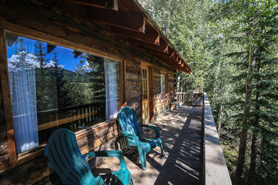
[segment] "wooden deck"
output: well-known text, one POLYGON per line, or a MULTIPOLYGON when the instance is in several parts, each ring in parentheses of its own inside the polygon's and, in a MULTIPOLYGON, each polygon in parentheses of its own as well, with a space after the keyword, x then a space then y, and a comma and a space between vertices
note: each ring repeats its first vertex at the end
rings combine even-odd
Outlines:
MULTIPOLYGON (((161 136, 164 147, 165 155, 164 159, 160 157, 160 148, 157 148, 147 154, 147 171, 142 171, 137 152, 127 152, 125 158, 128 168, 132 175, 135 185, 149 185, 153 184, 160 185, 167 184, 196 185, 203 183, 203 130, 202 123, 203 111, 203 107, 182 106, 177 110, 166 112, 165 115, 161 115, 153 124, 159 126, 161 129, 161 136)), ((107 172, 117 170, 119 167, 118 159, 110 158, 105 160, 102 164, 98 166, 98 170, 94 170, 94 174, 99 174, 102 172, 107 172)), ((150 131, 146 129, 144 135, 149 136, 154 134, 150 131)))

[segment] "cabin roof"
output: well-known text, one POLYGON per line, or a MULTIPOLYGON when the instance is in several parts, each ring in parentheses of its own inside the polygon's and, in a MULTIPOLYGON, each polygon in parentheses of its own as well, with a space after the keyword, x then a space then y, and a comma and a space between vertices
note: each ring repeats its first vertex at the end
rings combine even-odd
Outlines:
POLYGON ((145 50, 152 55, 156 56, 161 60, 167 63, 176 69, 187 73, 192 75, 192 70, 178 51, 170 41, 147 13, 138 2, 137 0, 63 0, 67 5, 71 7, 80 12, 83 16, 105 26, 103 27, 113 34, 122 36, 130 43, 145 50))

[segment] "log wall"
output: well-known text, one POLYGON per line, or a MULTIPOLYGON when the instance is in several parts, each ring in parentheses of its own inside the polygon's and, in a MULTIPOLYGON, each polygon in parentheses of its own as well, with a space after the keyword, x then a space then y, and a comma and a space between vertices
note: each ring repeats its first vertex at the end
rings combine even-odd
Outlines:
POLYGON ((159 114, 164 111, 168 109, 169 109, 171 101, 172 103, 174 98, 175 82, 175 73, 172 71, 164 70, 166 69, 162 68, 156 66, 156 67, 153 68, 153 79, 154 103, 154 119, 156 119, 159 114), (168 97, 163 100, 161 100, 161 74, 162 72, 167 73, 168 79, 168 85, 167 83, 168 89, 168 97))
MULTIPOLYGON (((16 1, 0 1, 0 33, 2 28, 13 33, 41 40, 55 45, 59 45, 110 58, 124 62, 125 75, 123 83, 125 97, 122 99, 128 106, 132 106, 137 112, 138 122, 141 122, 142 117, 141 67, 140 69, 141 62, 147 62, 152 66, 154 113, 154 119, 172 100, 175 87, 174 75, 175 71, 172 67, 139 48, 130 44, 126 41, 118 38, 118 37, 105 32, 101 25, 83 19, 79 14, 69 10, 66 7, 60 6, 58 1, 46 1, 20 0, 16 1), (160 75, 161 71, 168 73, 168 90, 169 96, 168 100, 160 101, 160 75)), ((18 157, 16 161, 12 163, 9 159, 9 149, 7 139, 7 126, 14 123, 5 120, 5 115, 3 103, 10 102, 10 97, 3 96, 0 87, 0 184, 26 184, 47 183, 51 178, 55 182, 57 178, 53 178, 43 156, 44 148, 22 157, 18 157), (6 101, 2 101, 5 97, 6 101)), ((118 134, 118 127, 115 120, 98 124, 76 132, 78 144, 83 154, 93 150, 114 149, 117 145, 116 141, 118 134)), ((0 69, 7 68, 7 62, 0 61, 0 69)), ((98 161, 91 160, 89 163, 92 168, 98 161)), ((0 75, 0 79, 2 75, 9 75, 5 73, 0 75)), ((0 47, 6 47, 0 44, 0 47)), ((0 84, 2 88, 4 84, 0 84)))
POLYGON ((134 60, 126 60, 126 98, 127 106, 133 107, 136 111, 137 112, 138 122, 141 122, 142 118, 142 95, 141 88, 142 84, 141 79, 141 70, 140 68, 141 62, 133 59, 134 60))
MULTIPOLYGON (((7 135, 5 123, 5 115, 3 105, 3 97, 1 89, 0 90, 0 170, 5 167, 7 166, 8 158, 8 152, 7 135)), ((0 87, 1 85, 1 78, 0 80, 0 87)))

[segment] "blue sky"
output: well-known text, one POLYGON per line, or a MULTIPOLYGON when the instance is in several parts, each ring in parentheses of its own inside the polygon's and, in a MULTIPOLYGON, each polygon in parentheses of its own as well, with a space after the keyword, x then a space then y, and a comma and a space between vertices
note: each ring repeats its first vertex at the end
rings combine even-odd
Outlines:
MULTIPOLYGON (((74 58, 74 53, 73 55, 74 50, 59 46, 58 46, 50 53, 46 55, 46 59, 48 59, 47 63, 51 63, 50 62, 53 58, 53 56, 54 50, 57 54, 57 56, 59 60, 58 63, 64 67, 62 68, 72 71, 74 71, 74 69, 81 59, 80 56, 76 58, 74 58)), ((27 53, 35 53, 36 50, 35 45, 37 42, 38 41, 24 37, 18 37, 18 39, 23 39, 24 47, 25 48, 27 53)), ((18 43, 14 43, 11 47, 7 46, 7 50, 8 58, 9 60, 14 54, 15 56, 20 46, 19 41, 18 43)), ((43 42, 43 47, 45 47, 44 52, 47 53, 47 43, 43 42)))

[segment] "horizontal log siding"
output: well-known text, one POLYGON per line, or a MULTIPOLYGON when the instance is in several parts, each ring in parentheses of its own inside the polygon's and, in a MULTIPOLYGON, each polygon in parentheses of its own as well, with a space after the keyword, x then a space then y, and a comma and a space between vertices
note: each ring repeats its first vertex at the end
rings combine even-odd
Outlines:
MULTIPOLYGON (((5 116, 3 106, 3 97, 2 93, 1 88, 0 88, 0 170, 6 166, 8 162, 8 146, 6 136, 7 136, 5 124, 5 116)), ((0 80, 0 87, 1 87, 1 79, 0 80)), ((1 74, 0 77, 1 78, 1 74)))
POLYGON ((140 65, 141 65, 140 61, 134 60, 135 59, 131 60, 126 60, 126 98, 127 106, 133 107, 136 111, 137 113, 138 121, 141 122, 142 112, 142 93, 141 88, 142 84, 141 79, 141 74, 140 65))
POLYGON ((165 70, 167 69, 163 68, 157 66, 153 68, 153 79, 154 97, 154 119, 156 119, 159 114, 164 110, 169 108, 171 102, 173 102, 174 98, 175 82, 175 75, 174 71, 170 70, 165 70), (168 74, 168 98, 166 98, 163 100, 161 100, 161 73, 162 71, 168 74))

